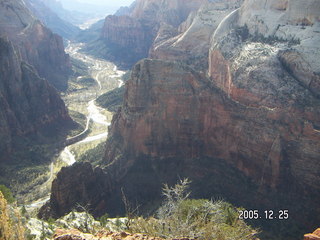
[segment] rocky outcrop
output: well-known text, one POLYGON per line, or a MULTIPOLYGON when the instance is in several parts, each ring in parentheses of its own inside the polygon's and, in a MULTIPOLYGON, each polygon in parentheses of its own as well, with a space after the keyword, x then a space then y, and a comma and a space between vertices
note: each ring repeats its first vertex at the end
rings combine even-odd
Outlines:
MULTIPOLYGON (((102 231, 98 233, 94 236, 91 234, 86 234, 81 232, 77 230, 68 230, 58 229, 55 234, 53 238, 55 240, 163 240, 162 238, 154 237, 149 237, 144 234, 132 234, 125 232, 112 232, 102 231)), ((185 238, 176 238, 173 240, 191 240, 193 239, 185 238)))
POLYGON ((106 17, 99 42, 99 45, 103 45, 108 49, 104 49, 102 55, 107 58, 117 62, 121 66, 126 68, 130 67, 139 60, 148 56, 149 50, 157 36, 163 32, 161 26, 165 25, 170 28, 177 28, 184 21, 185 21, 191 12, 196 10, 203 4, 207 2, 207 0, 186 1, 182 0, 158 1, 154 1, 138 0, 128 11, 127 15, 118 15, 106 17))
POLYGON ((319 240, 320 238, 320 228, 319 228, 316 230, 311 234, 305 234, 304 236, 304 240, 319 240))
POLYGON ((302 54, 297 51, 290 50, 286 50, 278 53, 280 54, 278 55, 279 59, 288 72, 291 73, 294 78, 302 85, 306 88, 317 97, 320 97, 320 74, 316 74, 313 70, 308 62, 303 58, 302 54))
POLYGON ((1 162, 10 160, 10 156, 18 147, 14 140, 20 137, 27 137, 41 135, 45 129, 53 128, 56 133, 60 133, 69 126, 72 122, 62 101, 54 88, 45 80, 40 78, 33 67, 22 61, 12 43, 6 39, 0 38, 0 93, 1 104, 0 113, 0 142, 1 140, 0 159, 1 162), (56 129, 60 124, 64 126, 60 130, 56 129))
MULTIPOLYGON (((289 99, 273 108, 253 103, 249 106, 234 101, 215 89, 214 84, 208 89, 210 84, 200 76, 181 66, 166 62, 146 60, 136 65, 132 74, 132 79, 128 82, 124 105, 122 109, 114 118, 111 130, 111 139, 113 136, 120 141, 121 151, 134 158, 143 155, 154 157, 169 158, 173 156, 180 158, 195 158, 209 156, 223 159, 237 167, 248 176, 273 188, 278 188, 282 183, 282 174, 288 170, 282 165, 286 160, 283 155, 289 156, 291 169, 295 171, 300 171, 307 166, 299 165, 303 162, 310 162, 310 168, 302 171, 309 172, 311 178, 318 178, 316 173, 311 166, 318 168, 316 161, 319 152, 313 147, 319 144, 319 133, 316 127, 319 123, 319 101, 311 96, 298 84, 292 86, 296 94, 300 93, 301 100, 289 99), (299 150, 287 146, 294 140, 299 139, 299 150), (301 125, 301 130, 295 129, 301 125), (254 158, 254 162, 247 160, 254 158), (308 152, 302 149, 311 149, 308 152), (288 106, 288 102, 293 103, 288 106)), ((106 159, 114 163, 118 153, 111 144, 107 151, 106 159)), ((316 181, 312 184, 303 177, 296 175, 296 180, 317 189, 316 181)), ((126 170, 126 165, 122 163, 121 168, 126 170)), ((280 75, 285 76, 285 70, 280 75)), ((296 82, 291 79, 292 85, 296 82)), ((289 74, 286 79, 290 79, 289 74)))
POLYGON ((64 51, 63 43, 61 37, 53 33, 42 25, 42 24, 31 15, 23 1, 19 0, 10 1, 6 0, 2 0, 0 4, 0 24, 1 36, 6 36, 16 47, 22 57, 23 60, 34 66, 40 76, 46 79, 59 90, 65 90, 67 87, 67 82, 71 67, 68 56, 64 51))
POLYGON ((73 209, 77 209, 80 211, 87 210, 96 216, 104 215, 108 200, 106 194, 110 191, 108 178, 102 170, 98 168, 94 169, 92 167, 89 163, 77 163, 70 167, 66 167, 61 170, 52 184, 50 201, 40 211, 39 215, 41 218, 60 217, 68 213, 73 209), (65 189, 70 189, 71 191, 66 192, 65 189))
POLYGON ((149 56, 152 58, 159 59, 182 61, 189 65, 193 65, 196 70, 205 72, 208 67, 208 52, 211 37, 223 18, 225 18, 228 14, 241 6, 242 1, 236 0, 230 0, 228 1, 216 1, 204 4, 200 8, 197 12, 190 14, 187 20, 180 25, 178 31, 174 32, 169 35, 159 31, 153 45, 150 50, 149 56))
POLYGON ((109 56, 109 59, 113 61, 121 61, 119 65, 126 66, 126 62, 131 65, 140 59, 146 57, 148 53, 149 48, 152 41, 152 37, 142 24, 138 19, 127 16, 111 16, 106 17, 101 37, 110 48, 112 52, 109 56))

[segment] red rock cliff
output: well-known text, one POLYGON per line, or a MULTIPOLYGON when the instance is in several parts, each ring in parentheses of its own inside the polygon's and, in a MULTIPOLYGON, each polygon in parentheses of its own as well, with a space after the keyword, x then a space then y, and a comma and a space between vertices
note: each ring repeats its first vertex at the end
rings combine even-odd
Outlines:
POLYGON ((148 56, 149 50, 158 34, 159 34, 160 25, 166 24, 176 29, 182 22, 186 20, 190 12, 197 10, 201 5, 207 2, 207 0, 199 0, 193 1, 181 0, 159 1, 139 0, 136 3, 130 13, 125 16, 110 16, 106 17, 103 29, 101 35, 101 40, 108 50, 106 51, 105 56, 107 58, 117 62, 124 67, 130 67, 139 60, 148 56))

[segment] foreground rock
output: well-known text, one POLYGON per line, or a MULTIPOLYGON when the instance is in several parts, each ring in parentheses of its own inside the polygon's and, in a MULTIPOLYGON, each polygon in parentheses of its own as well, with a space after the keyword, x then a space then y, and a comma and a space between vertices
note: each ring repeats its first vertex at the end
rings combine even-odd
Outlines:
POLYGON ((312 233, 313 234, 308 234, 304 235, 304 240, 319 240, 320 238, 320 228, 319 228, 312 233))
MULTIPOLYGON (((143 234, 132 234, 124 232, 110 232, 104 231, 100 232, 95 235, 89 234, 84 234, 77 230, 66 230, 58 229, 55 234, 53 239, 56 240, 163 240, 162 238, 154 237, 149 237, 143 234)), ((173 240, 191 240, 193 239, 185 238, 176 238, 173 240)))

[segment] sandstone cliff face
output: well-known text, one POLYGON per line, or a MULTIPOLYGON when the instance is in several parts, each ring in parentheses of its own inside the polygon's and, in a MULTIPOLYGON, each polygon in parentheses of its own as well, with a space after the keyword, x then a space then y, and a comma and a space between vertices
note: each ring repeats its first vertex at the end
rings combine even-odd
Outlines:
MULTIPOLYGON (((40 78, 33 67, 21 61, 18 52, 8 40, 0 38, 0 96, 1 100, 0 117, 0 139, 1 143, 0 156, 0 162, 10 160, 10 154, 18 148, 14 143, 14 139, 18 138, 41 135, 43 129, 63 124, 67 127, 72 121, 69 116, 63 102, 60 98, 55 89, 45 80, 40 78)), ((56 132, 60 132, 58 129, 56 132)))
MULTIPOLYGON (((256 107, 268 109, 275 113, 275 118, 278 119, 277 112, 283 112, 285 108, 291 110, 283 115, 288 119, 287 124, 297 127, 304 121, 306 125, 301 129, 300 134, 316 144, 318 144, 312 136, 318 134, 319 114, 318 108, 319 96, 319 68, 313 60, 319 56, 319 47, 316 43, 320 36, 316 30, 319 26, 316 13, 308 7, 302 7, 298 1, 266 1, 264 6, 260 1, 245 1, 241 9, 234 12, 223 20, 214 34, 209 55, 209 75, 214 83, 228 95, 231 99, 249 107, 256 107), (302 15, 312 19, 313 23, 308 26, 298 22, 302 15), (311 130, 302 130, 308 128, 311 130)), ((300 155, 296 149, 291 153, 286 154, 291 157, 290 163, 292 174, 298 181, 312 188, 317 189, 315 178, 308 175, 316 173, 311 169, 315 167, 319 172, 319 166, 315 160, 319 153, 313 150, 308 153, 307 146, 301 141, 298 148, 305 153, 300 155)), ((287 139, 292 138, 294 130, 287 133, 280 133, 281 138, 287 139)), ((320 6, 311 1, 307 3, 316 8, 320 6)))
POLYGON ((208 67, 208 51, 210 44, 210 40, 212 35, 220 23, 222 19, 226 17, 231 12, 240 7, 242 1, 236 0, 230 0, 228 1, 215 1, 211 3, 203 4, 198 11, 189 15, 188 19, 179 26, 179 31, 168 36, 159 31, 156 39, 150 51, 149 56, 156 59, 176 60, 185 62, 189 65, 193 65, 198 71, 206 71, 208 67))
POLYGON ((127 62, 131 65, 140 59, 147 56, 150 45, 152 41, 152 36, 148 31, 138 19, 127 16, 111 16, 106 17, 101 37, 105 42, 111 49, 111 53, 108 58, 113 61, 121 61, 120 65, 124 66, 128 66, 127 62))
POLYGON ((17 48, 23 60, 34 66, 40 76, 45 78, 55 87, 60 90, 65 90, 67 87, 67 80, 71 68, 68 55, 65 54, 62 39, 58 35, 54 34, 33 17, 27 9, 23 2, 19 0, 10 1, 2 0, 0 3, 0 26, 1 36, 5 36, 9 38, 17 48))
POLYGON ((101 40, 108 50, 104 54, 107 58, 117 62, 123 67, 130 67, 139 60, 148 56, 149 50, 157 36, 164 31, 160 31, 165 24, 168 28, 172 28, 176 29, 182 22, 186 20, 190 13, 197 10, 201 5, 207 2, 207 0, 185 1, 187 0, 155 1, 138 0, 127 15, 117 16, 110 16, 106 17, 104 26, 101 35, 101 40))

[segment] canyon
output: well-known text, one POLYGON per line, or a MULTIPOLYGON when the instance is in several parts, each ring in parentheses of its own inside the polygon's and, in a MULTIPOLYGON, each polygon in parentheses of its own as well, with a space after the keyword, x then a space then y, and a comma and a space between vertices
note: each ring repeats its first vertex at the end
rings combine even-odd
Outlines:
POLYGON ((54 139, 57 138, 63 139, 66 131, 74 126, 74 122, 70 117, 64 103, 53 85, 64 88, 67 84, 67 76, 71 66, 68 57, 65 53, 61 37, 55 35, 48 29, 43 26, 38 20, 34 19, 29 11, 21 1, 1 1, 0 7, 1 17, 0 23, 1 39, 1 77, 0 86, 1 102, 1 162, 10 162, 16 153, 22 151, 27 151, 29 141, 56 144, 54 139))
MULTIPOLYGON (((97 218, 107 213, 113 217, 125 214, 125 207, 122 202, 123 196, 140 206, 141 214, 149 215, 155 212, 160 202, 163 183, 174 184, 178 179, 189 178, 191 182, 192 198, 224 199, 238 206, 262 212, 266 210, 288 210, 290 218, 284 222, 279 219, 262 219, 251 223, 264 229, 260 239, 294 239, 317 228, 320 220, 320 163, 320 64, 318 60, 320 52, 320 3, 316 0, 311 0, 306 3, 295 0, 230 0, 224 1, 138 0, 130 7, 106 17, 97 39, 82 45, 81 51, 101 57, 113 62, 123 69, 131 68, 130 77, 125 83, 124 96, 118 96, 117 101, 122 98, 122 104, 113 117, 101 158, 96 163, 80 162, 61 169, 52 183, 50 199, 40 210, 38 216, 43 219, 58 218, 82 206, 89 206, 87 210, 97 218)), ((67 87, 67 77, 71 70, 70 57, 65 53, 61 38, 49 30, 26 10, 21 0, 10 1, 2 0, 0 7, 0 28, 6 37, 0 39, 0 70, 7 81, 0 82, 1 109, 0 124, 3 156, 10 156, 12 149, 12 136, 41 135, 41 129, 60 123, 72 125, 72 121, 55 88, 63 92, 67 87), (46 107, 36 105, 37 101, 48 103, 46 107), (17 106, 15 99, 27 104, 17 106), (12 18, 10 25, 3 18, 12 18)), ((98 81, 96 95, 102 93, 100 79, 113 78, 101 70, 110 66, 103 62, 99 69, 91 70, 92 77, 98 81)), ((79 54, 88 67, 96 59, 79 54)), ((91 99, 91 106, 96 107, 91 99)))
MULTIPOLYGON (((200 198, 222 197, 236 204, 252 209, 290 209, 290 221, 284 222, 277 221, 265 223, 271 228, 287 228, 300 222, 299 228, 312 230, 319 222, 319 170, 320 119, 318 90, 319 78, 318 53, 319 4, 312 0, 304 12, 298 11, 301 7, 297 1, 267 1, 265 5, 258 1, 218 1, 207 3, 187 17, 183 14, 162 22, 161 15, 153 18, 160 23, 160 28, 148 29, 149 36, 157 36, 154 41, 149 43, 140 58, 149 53, 152 59, 141 60, 133 67, 130 80, 126 83, 123 104, 113 118, 106 146, 103 167, 92 169, 86 165, 62 170, 53 183, 50 203, 46 206, 47 212, 62 215, 71 210, 79 196, 86 196, 84 203, 90 203, 93 214, 99 216, 104 211, 115 216, 124 209, 121 203, 121 187, 125 190, 126 195, 143 206, 149 206, 160 197, 162 183, 173 183, 180 177, 189 177, 192 181, 193 196, 200 198), (77 181, 67 181, 70 177, 80 172, 79 168, 91 172, 88 182, 79 175, 78 179, 82 184, 77 188, 77 181), (88 194, 94 181, 99 189, 93 194, 88 194), (171 19, 185 19, 183 23, 171 19), (301 16, 308 16, 307 21, 301 16)), ((110 38, 119 39, 119 44, 128 51, 140 49, 138 45, 145 41, 146 34, 130 35, 140 31, 142 22, 148 25, 154 4, 141 1, 136 3, 129 16, 108 16, 103 31, 110 38), (123 28, 128 22, 134 31, 129 34, 123 28), (133 39, 137 39, 130 43, 135 47, 126 44, 133 39)), ((170 8, 163 8, 162 16, 171 16, 170 8)))

